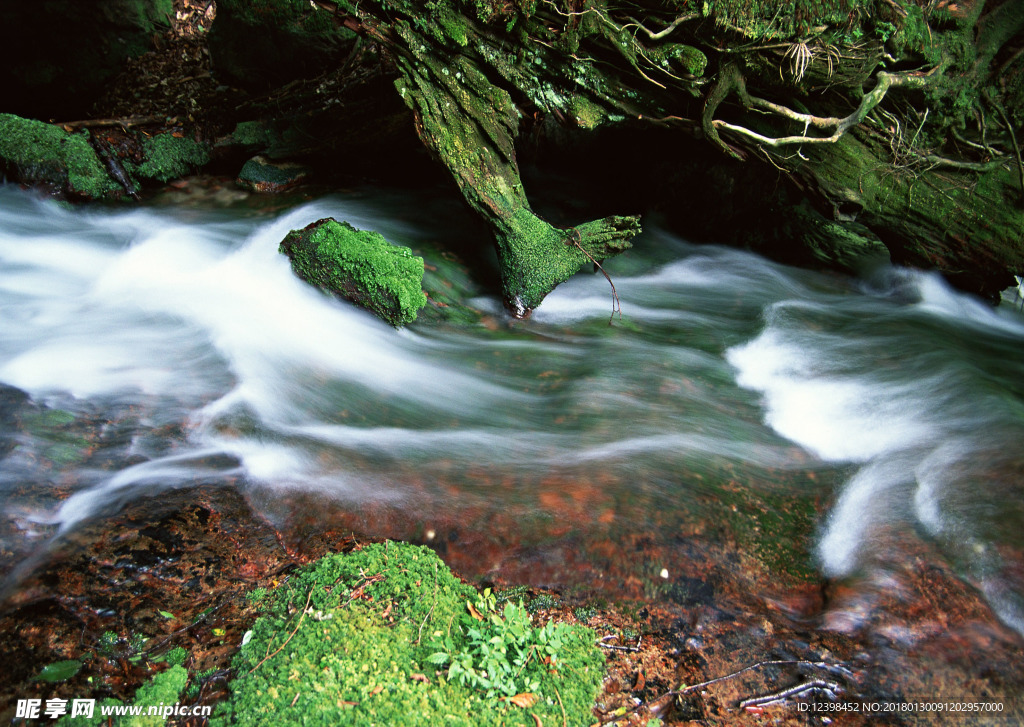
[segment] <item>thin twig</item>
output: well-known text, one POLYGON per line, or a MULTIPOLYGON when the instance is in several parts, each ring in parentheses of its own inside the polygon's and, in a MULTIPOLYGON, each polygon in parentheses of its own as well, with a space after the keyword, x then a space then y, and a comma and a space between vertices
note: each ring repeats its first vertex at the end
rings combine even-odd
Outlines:
POLYGON ((559 692, 557 687, 553 687, 556 693, 561 710, 563 719, 563 727, 567 727, 567 719, 565 709, 559 692))
POLYGON ((315 589, 311 589, 307 597, 306 602, 295 628, 281 646, 272 653, 268 653, 265 657, 250 670, 247 674, 251 674, 265 662, 280 652, 287 645, 297 632, 300 627, 310 603, 312 594, 315 589))
POLYGON ((582 246, 579 239, 579 233, 574 229, 572 235, 568 241, 577 247, 601 272, 609 283, 611 287, 613 295, 613 304, 612 313, 608 324, 611 325, 617 311, 621 321, 621 303, 613 282, 609 275, 595 258, 587 251, 582 246))
POLYGON ((773 147, 796 144, 829 144, 837 142, 847 131, 863 122, 867 116, 883 99, 890 88, 899 87, 922 88, 932 81, 943 68, 941 64, 925 74, 896 74, 885 72, 878 72, 876 87, 863 96, 857 109, 844 118, 830 117, 821 117, 797 112, 779 104, 751 96, 748 101, 752 106, 762 108, 782 116, 805 124, 805 129, 809 126, 834 129, 833 134, 827 137, 817 137, 809 136, 805 133, 781 137, 767 137, 744 127, 717 120, 711 122, 714 129, 723 129, 752 139, 766 146, 773 147))
MULTIPOLYGON (((638 28, 642 30, 653 40, 658 40, 667 36, 673 31, 682 23, 701 17, 696 13, 688 13, 679 16, 669 25, 660 31, 652 32, 642 25, 639 21, 632 17, 629 18, 638 28)), ((623 29, 631 26, 625 25, 623 29)))
POLYGON ((437 599, 437 567, 435 563, 434 570, 435 570, 434 579, 434 597, 432 605, 427 614, 421 623, 418 630, 418 635, 414 645, 418 645, 421 642, 422 630, 425 624, 430 618, 436 605, 437 599))
POLYGON ((834 693, 841 689, 839 683, 816 679, 769 694, 751 698, 744 700, 739 703, 740 708, 745 708, 751 706, 763 706, 776 703, 780 703, 793 696, 798 696, 808 691, 815 690, 822 690, 834 693))

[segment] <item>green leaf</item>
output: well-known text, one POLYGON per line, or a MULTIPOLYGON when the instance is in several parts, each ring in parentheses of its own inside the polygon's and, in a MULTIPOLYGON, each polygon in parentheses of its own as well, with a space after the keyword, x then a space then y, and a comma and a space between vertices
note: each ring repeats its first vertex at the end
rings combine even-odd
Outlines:
POLYGON ((449 655, 444 652, 437 652, 427 657, 427 661, 432 664, 439 665, 446 664, 449 660, 449 655))
POLYGON ((160 615, 166 619, 172 619, 176 618, 173 614, 167 611, 160 610, 158 611, 159 615, 160 615))
POLYGON ((33 679, 50 682, 55 682, 64 681, 76 675, 82 666, 82 662, 75 660, 65 660, 52 663, 44 667, 42 671, 33 679))

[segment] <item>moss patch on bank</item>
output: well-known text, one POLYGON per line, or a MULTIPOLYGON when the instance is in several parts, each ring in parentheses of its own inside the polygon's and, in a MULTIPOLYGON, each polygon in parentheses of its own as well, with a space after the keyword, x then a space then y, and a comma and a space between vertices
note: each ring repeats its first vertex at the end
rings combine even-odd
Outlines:
POLYGON ((580 626, 533 625, 523 606, 507 604, 500 611, 495 598, 459 581, 432 550, 422 547, 386 541, 346 555, 329 555, 301 570, 266 597, 267 612, 255 622, 233 664, 236 676, 230 685, 231 697, 215 714, 211 724, 303 724, 310 722, 344 725, 396 724, 411 725, 536 725, 535 715, 545 724, 585 725, 594 722, 591 713, 604 674, 604 657, 595 645, 595 633, 580 626))
POLYGON ((135 176, 164 182, 192 173, 209 161, 209 151, 207 145, 179 134, 170 132, 143 138, 141 148, 144 161, 140 164, 131 166, 135 176))
POLYGON ((9 114, 0 114, 0 166, 22 183, 44 185, 61 192, 90 199, 100 199, 121 191, 121 187, 109 177, 98 156, 88 141, 88 131, 73 135, 54 125, 9 114))
POLYGON ((424 269, 423 259, 413 255, 410 249, 391 245, 380 233, 358 230, 346 223, 327 218, 313 223, 302 229, 290 232, 280 244, 279 250, 290 258, 293 269, 302 279, 326 291, 337 295, 368 309, 393 325, 399 326, 412 322, 427 300, 422 288, 424 269))

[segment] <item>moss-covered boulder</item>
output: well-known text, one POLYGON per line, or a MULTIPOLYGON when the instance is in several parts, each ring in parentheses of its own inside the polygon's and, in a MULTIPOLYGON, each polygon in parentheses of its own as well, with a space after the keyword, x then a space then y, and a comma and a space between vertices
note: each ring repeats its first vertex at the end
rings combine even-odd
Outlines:
POLYGON ((373 545, 347 555, 330 555, 304 568, 266 597, 266 611, 253 626, 233 664, 235 677, 230 684, 231 696, 214 714, 213 725, 311 724, 428 726, 569 724, 586 726, 594 721, 591 711, 603 679, 604 661, 591 630, 579 626, 533 625, 525 608, 516 604, 501 604, 487 591, 482 594, 457 579, 433 551, 423 547, 391 542, 373 545))
POLYGON ((357 230, 347 223, 326 218, 289 233, 281 243, 279 250, 290 258, 293 270, 304 280, 320 288, 366 308, 396 327, 412 322, 427 300, 422 288, 424 269, 423 259, 413 255, 408 248, 393 246, 377 232, 357 230))
POLYGON ((123 189, 110 177, 98 155, 89 142, 87 130, 74 135, 55 125, 10 114, 0 114, 0 166, 7 175, 22 183, 43 186, 54 192, 90 199, 99 199, 122 193, 123 189))
POLYGON ((207 163, 210 159, 208 146, 180 132, 166 132, 142 138, 140 145, 143 161, 137 164, 129 163, 125 165, 136 177, 163 182, 192 173, 207 163))

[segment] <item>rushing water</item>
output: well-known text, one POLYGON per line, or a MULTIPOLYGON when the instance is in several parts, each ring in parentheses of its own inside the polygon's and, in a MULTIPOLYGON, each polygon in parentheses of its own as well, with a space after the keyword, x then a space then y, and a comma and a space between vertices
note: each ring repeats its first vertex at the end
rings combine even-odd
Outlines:
MULTIPOLYGON (((885 570, 901 555, 894 535, 910 532, 933 543, 1016 630, 1024 631, 1023 587, 1012 567, 1024 550, 1024 322, 1011 305, 996 310, 949 289, 937 276, 886 268, 865 281, 787 268, 744 252, 684 242, 656 229, 645 233, 634 252, 607 263, 624 312, 610 327, 611 291, 602 276, 579 276, 555 291, 527 322, 509 321, 493 298, 479 296, 470 302, 487 315, 478 325, 419 324, 397 331, 361 311, 319 293, 296 278, 276 245, 287 231, 329 215, 411 246, 458 236, 423 204, 382 194, 324 198, 272 216, 206 209, 72 209, 0 187, 0 382, 29 393, 32 405, 4 424, 0 482, 5 516, 17 524, 21 538, 43 540, 135 498, 200 481, 249 488, 266 504, 301 490, 350 506, 385 503, 427 526, 444 513, 458 512, 482 528, 511 516, 540 542, 571 518, 573 528, 646 528, 716 519, 725 495, 743 487, 763 498, 806 498, 829 505, 824 516, 812 515, 810 565, 831 577, 885 570), (97 437, 76 433, 75 422, 87 422, 97 437)), ((785 518, 782 529, 759 536, 788 540, 785 518)))

